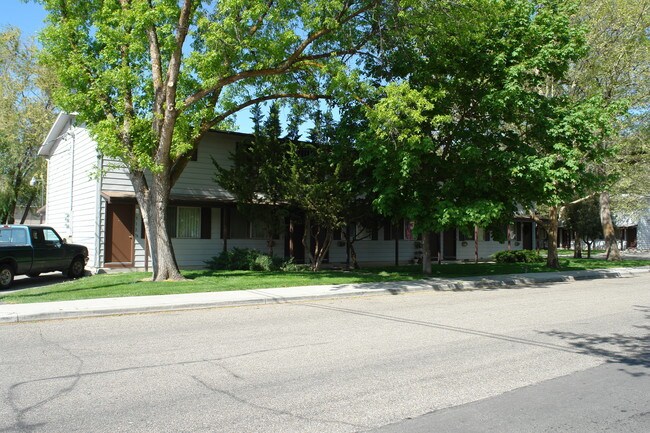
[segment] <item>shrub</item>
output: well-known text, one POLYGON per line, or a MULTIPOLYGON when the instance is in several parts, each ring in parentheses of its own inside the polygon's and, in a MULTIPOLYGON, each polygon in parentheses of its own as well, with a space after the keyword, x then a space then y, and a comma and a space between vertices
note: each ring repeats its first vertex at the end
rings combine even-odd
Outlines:
POLYGON ((498 263, 533 263, 544 262, 544 258, 536 251, 532 250, 515 250, 513 251, 503 251, 499 252, 494 255, 495 261, 498 263))
POLYGON ((281 270, 285 272, 292 272, 308 270, 310 265, 306 264, 298 264, 294 262, 294 258, 292 257, 287 260, 282 262, 280 267, 280 271, 281 270))
POLYGON ((285 265, 290 262, 292 263, 291 259, 285 262, 282 258, 269 256, 253 249, 241 248, 236 247, 231 250, 225 251, 205 262, 208 268, 212 270, 241 270, 264 271, 284 270, 285 265))
POLYGON ((262 254, 255 250, 235 247, 231 250, 223 251, 218 255, 205 262, 210 270, 252 270, 255 266, 256 258, 262 254))

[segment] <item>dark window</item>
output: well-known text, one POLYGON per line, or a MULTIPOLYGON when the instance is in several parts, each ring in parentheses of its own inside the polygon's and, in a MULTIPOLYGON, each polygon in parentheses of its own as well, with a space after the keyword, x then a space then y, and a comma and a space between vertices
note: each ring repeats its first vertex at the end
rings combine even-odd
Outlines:
POLYGON ((389 221, 384 223, 384 240, 404 239, 403 223, 401 220, 399 224, 394 224, 389 221))
POLYGON ((211 239, 211 229, 212 209, 208 207, 202 207, 201 210, 201 239, 211 239))
POLYGON ((229 238, 234 239, 250 239, 251 236, 250 231, 250 224, 249 220, 244 217, 245 216, 235 209, 230 209, 230 234, 229 238))
POLYGON ((176 238, 176 232, 177 222, 176 224, 177 216, 177 210, 175 206, 168 206, 167 211, 167 233, 170 238, 176 238))
POLYGON ((491 237, 491 233, 490 230, 486 229, 484 229, 483 234, 483 240, 486 241, 490 241, 491 237))

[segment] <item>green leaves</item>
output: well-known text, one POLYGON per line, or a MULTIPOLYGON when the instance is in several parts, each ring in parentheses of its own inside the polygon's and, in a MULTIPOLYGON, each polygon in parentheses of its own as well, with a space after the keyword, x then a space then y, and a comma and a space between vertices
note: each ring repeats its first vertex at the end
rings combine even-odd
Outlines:
POLYGON ((14 28, 8 28, 0 33, 0 74, 2 78, 0 85, 0 158, 0 223, 12 222, 16 204, 26 204, 42 190, 45 175, 44 168, 44 161, 37 157, 37 152, 53 121, 54 115, 50 97, 50 93, 55 86, 55 82, 49 70, 37 63, 38 48, 31 42, 22 40, 19 30, 14 28), (40 182, 36 189, 28 184, 33 177, 40 182))

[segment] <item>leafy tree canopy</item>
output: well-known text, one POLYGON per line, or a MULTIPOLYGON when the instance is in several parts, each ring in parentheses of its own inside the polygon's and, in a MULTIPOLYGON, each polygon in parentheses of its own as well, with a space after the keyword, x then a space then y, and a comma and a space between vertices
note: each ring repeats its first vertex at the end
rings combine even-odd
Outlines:
POLYGON ((38 50, 31 41, 24 42, 18 29, 8 28, 0 33, 0 74, 2 78, 0 85, 0 155, 0 222, 13 222, 16 204, 28 205, 42 188, 45 177, 43 161, 37 158, 37 152, 54 118, 53 107, 49 94, 54 85, 54 79, 47 69, 38 64, 37 58, 38 50), (29 185, 32 178, 37 178, 38 185, 29 185))
POLYGON ((55 71, 63 87, 56 95, 58 104, 65 110, 79 113, 79 119, 87 124, 104 154, 121 160, 127 167, 144 220, 154 268, 154 280, 181 279, 174 257, 172 245, 164 228, 170 190, 186 166, 192 151, 211 127, 229 127, 230 116, 259 102, 287 98, 318 99, 344 91, 354 74, 347 73, 348 57, 358 51, 377 28, 378 0, 310 0, 306 1, 230 0, 93 0, 85 1, 39 0, 48 12, 48 24, 41 37, 45 49, 44 60, 55 71))

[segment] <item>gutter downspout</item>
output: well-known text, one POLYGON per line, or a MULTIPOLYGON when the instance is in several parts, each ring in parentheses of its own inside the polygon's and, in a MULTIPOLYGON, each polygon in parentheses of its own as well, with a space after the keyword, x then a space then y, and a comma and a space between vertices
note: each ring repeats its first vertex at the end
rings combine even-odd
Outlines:
POLYGON ((70 186, 70 190, 68 228, 68 236, 70 241, 74 241, 73 237, 74 229, 73 198, 74 200, 74 187, 75 165, 75 145, 76 137, 74 129, 74 120, 71 120, 70 131, 69 133, 72 139, 71 142, 71 169, 70 186))
POLYGON ((102 224, 102 200, 101 193, 103 185, 103 157, 98 151, 97 158, 97 164, 99 172, 96 188, 96 207, 95 230, 95 250, 94 265, 95 269, 100 269, 102 261, 100 256, 101 252, 102 234, 101 230, 102 224))

